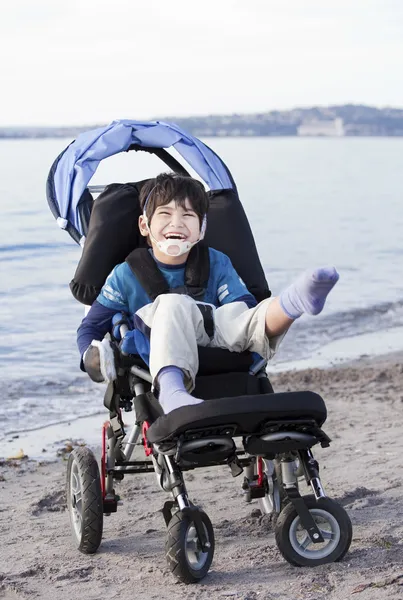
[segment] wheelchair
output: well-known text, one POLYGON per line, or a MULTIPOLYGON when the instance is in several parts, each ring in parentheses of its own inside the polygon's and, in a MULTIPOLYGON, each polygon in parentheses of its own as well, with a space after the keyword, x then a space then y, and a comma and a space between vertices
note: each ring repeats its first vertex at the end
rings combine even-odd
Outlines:
MULTIPOLYGON (((271 515, 277 545, 284 559, 294 566, 315 566, 341 560, 348 550, 352 539, 351 521, 342 506, 326 496, 320 479, 318 463, 312 452, 313 445, 328 447, 331 441, 322 428, 327 416, 324 400, 316 392, 308 391, 275 393, 266 374, 266 360, 257 360, 248 352, 238 354, 217 348, 199 348, 199 368, 194 395, 205 402, 164 414, 152 389, 152 379, 147 366, 140 357, 121 351, 124 346, 116 339, 117 379, 108 385, 103 401, 110 417, 103 427, 101 465, 88 447, 75 448, 69 457, 67 467, 67 503, 75 546, 85 554, 95 553, 101 543, 104 516, 117 512, 120 498, 115 485, 128 475, 153 473, 162 491, 171 497, 163 503, 162 513, 167 529, 165 552, 169 569, 179 581, 189 584, 201 581, 209 571, 215 551, 214 530, 207 513, 192 502, 185 485, 186 471, 226 464, 231 477, 240 477, 245 502, 257 502, 262 514, 271 515), (125 431, 123 412, 133 410, 136 416, 130 432, 125 431), (141 461, 133 455, 140 445, 145 455, 141 461), (310 493, 302 496, 301 489, 304 479, 310 493)), ((183 174, 184 168, 165 148, 173 146, 210 187, 210 210, 207 243, 229 255, 237 271, 258 301, 270 295, 251 232, 231 175, 219 157, 200 141, 171 124, 116 121, 107 127, 82 134, 54 162, 48 178, 47 193, 50 207, 60 226, 85 248, 70 288, 75 298, 87 305, 95 300, 110 270, 142 242, 136 234, 139 213, 138 192, 144 182, 113 185, 101 190, 87 186, 97 162, 118 151, 133 150, 154 153, 172 169, 183 174), (234 238, 244 240, 241 249, 234 243, 234 238), (100 195, 95 201, 92 195, 100 191, 100 195)), ((119 337, 124 340, 128 327, 118 315, 119 337)))

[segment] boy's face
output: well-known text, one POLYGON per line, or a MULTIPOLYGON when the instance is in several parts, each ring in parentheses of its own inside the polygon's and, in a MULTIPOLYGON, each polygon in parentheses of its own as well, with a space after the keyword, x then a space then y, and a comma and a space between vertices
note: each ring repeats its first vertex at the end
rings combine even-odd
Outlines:
MULTIPOLYGON (((174 244, 174 239, 179 239, 190 242, 195 242, 199 239, 200 233, 200 222, 199 217, 192 208, 188 198, 186 200, 184 209, 173 200, 168 204, 157 207, 149 222, 149 226, 152 235, 156 241, 163 241, 167 239, 172 239, 174 244)), ((157 246, 151 236, 150 241, 152 245, 155 258, 161 262, 168 264, 181 264, 185 262, 190 252, 177 256, 169 256, 161 251, 157 246)), ((144 217, 142 214, 139 218, 139 225, 140 231, 143 236, 148 236, 148 233, 144 217)))

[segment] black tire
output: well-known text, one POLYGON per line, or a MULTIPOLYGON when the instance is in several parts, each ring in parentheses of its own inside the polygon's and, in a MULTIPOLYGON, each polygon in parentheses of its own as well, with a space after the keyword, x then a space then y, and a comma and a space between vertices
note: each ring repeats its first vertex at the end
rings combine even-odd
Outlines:
POLYGON ((86 554, 95 553, 101 543, 103 528, 103 502, 99 470, 97 462, 91 450, 85 447, 80 447, 73 450, 69 457, 67 467, 67 504, 74 541, 80 551, 86 554))
POLYGON ((170 570, 178 580, 186 584, 195 583, 204 578, 208 572, 213 559, 215 544, 213 527, 209 518, 204 511, 199 510, 205 532, 210 546, 207 552, 202 552, 198 539, 193 519, 191 515, 183 514, 182 510, 175 513, 168 524, 166 544, 165 545, 166 557, 170 570))
POLYGON ((319 544, 311 542, 308 534, 301 524, 299 517, 292 503, 287 504, 280 514, 276 524, 275 533, 276 542, 281 553, 288 562, 296 566, 316 566, 341 560, 350 547, 352 536, 352 525, 349 517, 344 508, 328 497, 317 500, 312 494, 303 498, 322 534, 326 534, 325 541, 319 544))

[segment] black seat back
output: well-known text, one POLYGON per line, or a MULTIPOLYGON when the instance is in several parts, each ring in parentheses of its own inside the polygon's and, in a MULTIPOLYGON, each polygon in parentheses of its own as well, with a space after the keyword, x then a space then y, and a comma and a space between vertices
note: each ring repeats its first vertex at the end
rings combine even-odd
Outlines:
MULTIPOLYGON (((139 201, 139 193, 146 180, 134 183, 108 185, 93 203, 84 250, 70 286, 74 298, 87 305, 91 305, 98 295, 107 277, 113 268, 124 260, 133 249, 146 246, 145 238, 140 235, 138 227, 138 219, 141 213, 139 201)), ((245 213, 235 190, 210 191, 210 205, 207 230, 205 240, 208 245, 228 255, 238 273, 244 281, 250 292, 260 301, 270 296, 270 291, 259 259, 251 230, 245 213)))

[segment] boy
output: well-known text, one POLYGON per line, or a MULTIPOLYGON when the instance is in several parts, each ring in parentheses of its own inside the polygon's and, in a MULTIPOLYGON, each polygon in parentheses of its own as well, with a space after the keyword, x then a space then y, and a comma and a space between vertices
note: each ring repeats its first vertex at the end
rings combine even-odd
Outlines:
POLYGON ((201 183, 189 177, 167 174, 162 174, 142 187, 140 201, 143 212, 139 219, 140 234, 148 239, 151 254, 158 268, 170 286, 171 293, 159 295, 153 303, 126 261, 114 268, 78 331, 78 345, 83 358, 83 367, 94 381, 110 381, 116 377, 112 347, 103 337, 112 327, 112 318, 119 311, 133 316, 135 326, 134 339, 138 353, 143 355, 145 346, 149 349, 149 365, 155 390, 159 390, 159 401, 165 414, 179 407, 203 402, 191 396, 198 367, 197 345, 219 347, 238 352, 248 349, 268 359, 273 356, 282 338, 292 323, 304 313, 317 314, 322 310, 327 296, 339 277, 334 268, 325 268, 303 274, 278 297, 266 299, 258 304, 234 269, 228 256, 209 247, 210 273, 202 303, 182 293, 175 293, 175 289, 183 291, 186 262, 193 246, 202 240, 205 234, 208 206, 208 197, 201 183), (214 323, 213 331, 207 330, 204 318, 207 310, 214 323))

